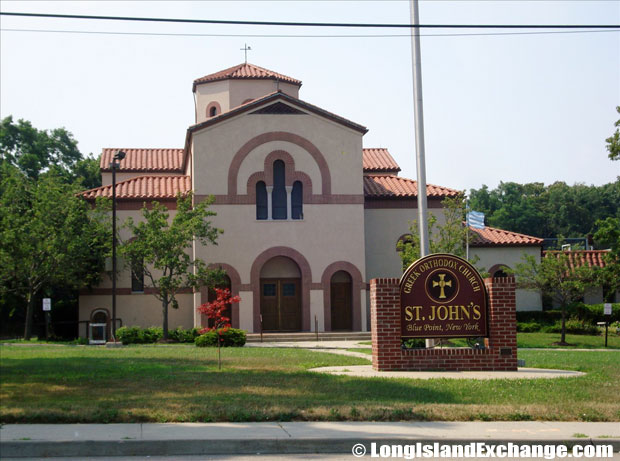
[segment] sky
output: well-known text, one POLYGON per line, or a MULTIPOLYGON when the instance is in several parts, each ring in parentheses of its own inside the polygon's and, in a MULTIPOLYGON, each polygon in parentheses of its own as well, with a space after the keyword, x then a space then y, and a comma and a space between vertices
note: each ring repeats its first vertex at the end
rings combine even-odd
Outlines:
MULTIPOLYGON (((104 147, 183 147, 187 127, 194 123, 193 79, 242 63, 244 44, 249 44, 248 62, 302 80, 299 98, 368 127, 363 147, 387 147, 402 169, 401 176, 416 179, 411 54, 411 40, 406 30, 321 28, 120 22, 59 19, 0 17, 0 116, 27 119, 40 129, 66 128, 77 138, 81 152, 98 155, 104 147), (88 33, 35 32, 31 30, 79 31, 88 33)), ((608 160, 604 140, 613 133, 620 99, 620 31, 538 34, 502 30, 434 29, 422 31, 421 44, 427 182, 461 190, 498 185, 500 181, 553 183, 559 181, 600 185, 615 181, 620 174, 620 163, 608 160)), ((409 1, 88 1, 1 1, 1 11, 174 18, 366 23, 409 23, 409 1)), ((421 24, 620 24, 620 0, 588 1, 419 0, 421 24)))

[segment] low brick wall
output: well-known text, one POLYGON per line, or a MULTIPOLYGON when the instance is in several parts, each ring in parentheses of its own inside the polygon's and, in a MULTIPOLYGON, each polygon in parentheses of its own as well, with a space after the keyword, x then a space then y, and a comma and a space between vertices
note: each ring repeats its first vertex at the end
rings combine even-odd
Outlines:
POLYGON ((517 371, 516 312, 515 278, 504 278, 484 279, 489 299, 489 337, 485 341, 485 349, 453 348, 418 349, 404 350, 401 346, 401 318, 399 288, 399 280, 394 278, 380 278, 370 280, 372 353, 372 365, 375 370, 382 371, 408 370, 413 371, 443 370, 450 371, 517 371))

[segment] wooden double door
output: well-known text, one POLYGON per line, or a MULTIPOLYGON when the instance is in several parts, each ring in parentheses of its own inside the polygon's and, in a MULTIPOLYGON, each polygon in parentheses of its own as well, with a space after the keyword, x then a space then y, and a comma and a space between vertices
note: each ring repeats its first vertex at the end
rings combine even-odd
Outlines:
POLYGON ((301 291, 301 278, 261 278, 260 283, 261 294, 260 301, 260 308, 262 319, 262 326, 264 331, 300 331, 302 324, 301 291))
POLYGON ((352 286, 351 282, 331 282, 331 327, 332 331, 337 330, 352 330, 352 286))

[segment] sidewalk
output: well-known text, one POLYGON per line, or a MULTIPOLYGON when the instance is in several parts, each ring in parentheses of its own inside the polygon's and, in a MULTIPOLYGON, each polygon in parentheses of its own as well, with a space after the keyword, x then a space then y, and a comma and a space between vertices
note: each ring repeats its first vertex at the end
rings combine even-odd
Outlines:
POLYGON ((0 451, 3 458, 115 456, 148 456, 237 454, 334 453, 350 453, 355 444, 362 443, 368 448, 372 442, 379 444, 400 444, 427 443, 458 444, 475 442, 556 445, 614 445, 614 453, 620 450, 620 423, 548 422, 405 422, 401 423, 365 422, 291 422, 285 423, 269 422, 265 423, 187 423, 165 424, 113 424, 5 425, 0 428, 0 451))

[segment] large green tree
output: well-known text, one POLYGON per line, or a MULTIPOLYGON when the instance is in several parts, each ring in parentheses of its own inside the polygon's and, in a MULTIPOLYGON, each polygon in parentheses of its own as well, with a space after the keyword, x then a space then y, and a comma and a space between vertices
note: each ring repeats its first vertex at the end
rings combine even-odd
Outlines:
POLYGON ((163 322, 163 339, 168 340, 168 315, 169 307, 178 308, 177 295, 183 289, 215 285, 222 275, 221 271, 208 269, 206 263, 200 259, 192 257, 192 248, 194 241, 204 245, 217 243, 217 237, 222 231, 213 226, 208 218, 216 214, 208 209, 213 200, 205 200, 193 205, 191 195, 177 197, 176 213, 172 219, 166 207, 156 202, 152 203, 152 208, 142 207, 142 220, 135 222, 129 217, 125 225, 132 237, 121 246, 121 251, 136 276, 143 276, 146 282, 155 289, 155 296, 161 302, 163 322))
POLYGON ((566 345, 566 318, 568 310, 573 304, 582 299, 587 288, 595 285, 597 280, 595 273, 591 268, 586 265, 573 268, 567 252, 549 252, 538 263, 533 255, 523 255, 523 262, 517 264, 514 273, 516 277, 518 287, 533 291, 537 291, 549 296, 558 304, 561 310, 561 334, 560 345, 566 345))
POLYGON ((67 183, 52 171, 39 175, 36 180, 28 177, 14 166, 0 165, 2 172, 0 189, 0 290, 3 294, 12 293, 23 301, 18 308, 25 309, 24 339, 29 339, 32 334, 33 317, 37 298, 43 288, 52 285, 61 285, 75 289, 94 284, 98 281, 103 268, 109 240, 104 207, 100 206, 94 209, 86 202, 76 195, 77 187, 67 183))
POLYGON ((558 182, 545 186, 541 183, 520 184, 512 182, 502 182, 492 191, 486 185, 479 189, 470 191, 470 204, 471 208, 485 213, 488 225, 507 230, 545 238, 574 237, 584 237, 593 232, 597 220, 609 217, 620 217, 620 178, 616 182, 600 186, 591 186, 580 184, 570 186, 563 182, 558 182))
POLYGON ((0 165, 7 164, 18 169, 28 177, 35 180, 44 172, 51 171, 68 182, 80 183, 82 188, 93 188, 101 185, 101 178, 98 159, 91 156, 86 157, 79 151, 77 142, 71 133, 64 128, 58 128, 51 130, 41 130, 36 128, 28 121, 21 119, 15 122, 11 115, 0 121, 0 165))
MULTIPOLYGON (((610 137, 606 139, 607 145, 607 149, 609 153, 608 155, 611 160, 620 160, 620 129, 617 128, 613 134, 610 137)), ((620 120, 617 120, 613 126, 620 127, 620 120)), ((620 106, 616 106, 616 110, 620 115, 620 106)))

